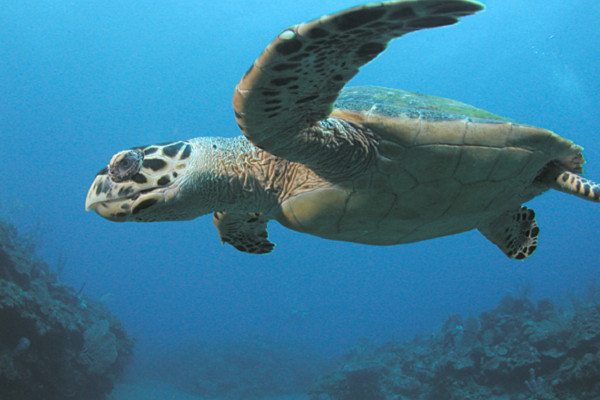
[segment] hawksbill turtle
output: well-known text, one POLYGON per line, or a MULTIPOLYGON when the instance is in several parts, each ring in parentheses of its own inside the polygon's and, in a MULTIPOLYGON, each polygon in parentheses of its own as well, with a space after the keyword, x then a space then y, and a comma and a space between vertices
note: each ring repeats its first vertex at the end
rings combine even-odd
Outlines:
POLYGON ((456 101, 388 88, 343 86, 366 64, 383 51, 391 40, 416 30, 450 25, 485 8, 481 3, 469 0, 396 0, 358 6, 284 29, 266 48, 235 87, 233 102, 237 122, 244 135, 236 138, 204 137, 138 147, 118 152, 97 175, 86 198, 86 208, 112 221, 147 221, 188 220, 212 212, 221 241, 248 253, 268 253, 274 248, 267 235, 267 221, 274 219, 287 228, 329 239, 377 245, 389 245, 414 242, 477 229, 510 258, 523 259, 531 255, 536 248, 539 231, 533 211, 522 204, 552 188, 596 202, 600 200, 600 186, 578 175, 584 162, 581 147, 553 132, 513 121, 456 101))

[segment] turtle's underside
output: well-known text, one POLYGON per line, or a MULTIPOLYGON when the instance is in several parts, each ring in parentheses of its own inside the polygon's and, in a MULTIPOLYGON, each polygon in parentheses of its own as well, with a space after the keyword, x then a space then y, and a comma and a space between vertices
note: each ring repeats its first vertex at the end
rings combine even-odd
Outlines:
POLYGON ((114 221, 150 221, 191 219, 212 212, 221 240, 249 253, 267 253, 274 247, 267 239, 266 223, 273 218, 290 229, 331 239, 379 245, 406 243, 478 229, 510 258, 524 259, 535 251, 539 232, 534 213, 521 204, 551 188, 597 202, 600 198, 600 186, 579 176, 584 162, 580 147, 550 131, 517 123, 456 101, 391 89, 372 87, 342 88, 363 66, 383 51, 390 40, 416 30, 453 24, 460 18, 484 9, 480 3, 464 0, 403 0, 359 6, 284 30, 265 50, 240 81, 234 93, 235 116, 245 138, 203 138, 135 148, 117 153, 97 176, 89 192, 85 206, 114 221))

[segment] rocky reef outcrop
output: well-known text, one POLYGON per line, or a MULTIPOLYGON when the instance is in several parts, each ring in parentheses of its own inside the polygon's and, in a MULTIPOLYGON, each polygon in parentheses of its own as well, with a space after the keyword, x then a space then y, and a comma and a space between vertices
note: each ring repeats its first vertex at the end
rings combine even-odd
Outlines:
POLYGON ((496 308, 479 316, 464 319, 458 315, 451 316, 437 333, 426 339, 418 338, 406 343, 390 343, 380 347, 365 345, 359 346, 342 358, 333 371, 320 379, 311 395, 311 400, 511 400, 600 400, 600 303, 597 299, 600 291, 597 287, 592 290, 596 294, 586 300, 574 301, 567 307, 557 308, 551 300, 542 300, 534 304, 526 294, 505 296, 496 308))
POLYGON ((15 227, 0 220, 0 398, 15 400, 55 400, 84 399, 89 400, 104 399, 112 389, 113 383, 133 354, 133 340, 127 336, 121 323, 102 304, 62 283, 57 278, 57 274, 35 255, 32 246, 18 236, 15 227))

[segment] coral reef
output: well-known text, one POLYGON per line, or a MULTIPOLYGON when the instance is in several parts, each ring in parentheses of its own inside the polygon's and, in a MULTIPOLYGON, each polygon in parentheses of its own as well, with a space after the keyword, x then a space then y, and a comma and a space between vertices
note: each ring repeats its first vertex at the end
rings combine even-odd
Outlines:
POLYGON ((322 359, 305 345, 283 343, 261 336, 253 336, 248 338, 224 343, 206 343, 195 341, 187 343, 176 349, 166 349, 165 353, 158 356, 150 363, 154 368, 146 373, 153 378, 167 382, 192 394, 208 399, 221 399, 244 400, 269 398, 298 393, 305 393, 321 371, 322 359))
POLYGON ((133 341, 126 334, 120 322, 100 303, 59 282, 56 275, 17 234, 16 228, 0 220, 0 398, 15 400, 76 400, 84 399, 89 400, 104 399, 111 390, 115 379, 122 371, 126 363, 132 357, 133 341))
MULTIPOLYGON (((557 309, 551 300, 541 300, 535 305, 524 292, 520 296, 506 295, 492 311, 482 313, 479 318, 471 317, 465 320, 459 315, 451 316, 437 333, 426 339, 417 338, 407 343, 390 343, 380 347, 362 345, 342 358, 334 370, 320 379, 311 394, 311 400, 438 400, 492 400, 600 400, 600 303, 596 301, 576 302, 564 309, 557 309)), ((597 300, 597 286, 593 291, 597 300)))

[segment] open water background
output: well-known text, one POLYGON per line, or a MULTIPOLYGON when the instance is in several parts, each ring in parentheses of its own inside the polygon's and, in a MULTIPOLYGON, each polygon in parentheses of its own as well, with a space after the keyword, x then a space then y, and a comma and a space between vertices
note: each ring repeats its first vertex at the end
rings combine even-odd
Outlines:
MULTIPOLYGON (((0 10, 0 211, 25 231, 40 236, 39 252, 51 265, 66 257, 62 280, 107 303, 136 339, 140 359, 189 340, 228 341, 256 335, 309 344, 332 357, 348 350, 361 336, 377 340, 402 339, 431 331, 453 313, 476 314, 495 305, 507 293, 531 284, 535 297, 560 297, 583 290, 600 269, 598 205, 552 191, 528 203, 536 211, 541 233, 537 253, 525 262, 510 261, 477 231, 405 246, 377 247, 329 241, 293 232, 270 223, 270 237, 278 246, 270 256, 251 256, 221 245, 209 215, 190 222, 142 224, 116 224, 84 211, 85 196, 93 178, 115 152, 132 146, 208 135, 235 136, 239 134, 230 104, 233 88, 247 68, 276 34, 290 25, 355 5, 345 0, 280 2, 260 0, 217 2, 178 0, 136 1, 5 0, 0 10)), ((600 180, 600 29, 600 3, 593 0, 487 0, 487 10, 454 26, 413 33, 396 41, 349 84, 393 87, 453 98, 523 122, 548 128, 584 146, 589 165, 585 175, 600 180)))

